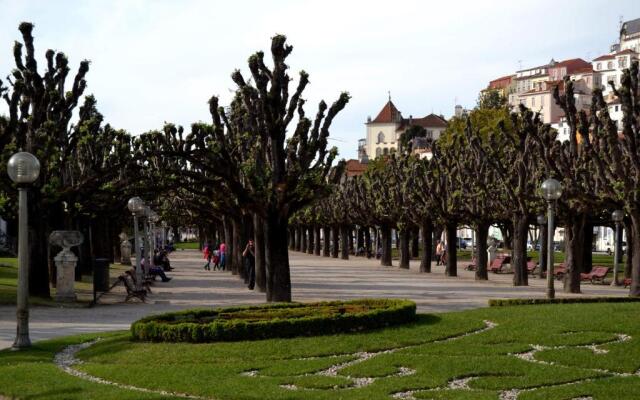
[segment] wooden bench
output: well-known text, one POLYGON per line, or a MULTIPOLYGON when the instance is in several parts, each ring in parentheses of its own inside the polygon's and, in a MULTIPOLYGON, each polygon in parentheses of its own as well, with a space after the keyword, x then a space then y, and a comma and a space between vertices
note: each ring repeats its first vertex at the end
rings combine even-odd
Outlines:
POLYGON ((143 302, 146 300, 147 290, 143 289, 137 290, 133 279, 131 274, 126 273, 119 276, 118 279, 121 283, 122 282, 127 292, 127 295, 125 301, 127 303, 130 299, 137 298, 143 302))
POLYGON ((527 261, 527 273, 531 275, 535 275, 535 271, 538 266, 539 265, 535 262, 536 261, 531 260, 527 261))
POLYGON ((632 280, 631 278, 625 278, 623 281, 623 286, 626 288, 631 286, 632 280))
POLYGON ((490 265, 488 270, 494 273, 499 273, 503 272, 503 269, 505 265, 510 263, 511 259, 510 260, 510 256, 500 256, 493 260, 493 261, 490 265))
POLYGON ((591 272, 587 273, 580 273, 581 281, 589 281, 593 284, 600 282, 601 284, 605 284, 605 279, 607 274, 609 273, 610 269, 609 267, 599 266, 594 266, 591 272))
POLYGON ((563 263, 560 264, 554 267, 554 277, 559 280, 563 279, 565 274, 567 273, 567 269, 564 265, 563 263))
POLYGON ((471 264, 467 265, 467 267, 465 267, 466 270, 471 271, 475 271, 477 268, 477 261, 476 257, 473 257, 471 261, 471 264))

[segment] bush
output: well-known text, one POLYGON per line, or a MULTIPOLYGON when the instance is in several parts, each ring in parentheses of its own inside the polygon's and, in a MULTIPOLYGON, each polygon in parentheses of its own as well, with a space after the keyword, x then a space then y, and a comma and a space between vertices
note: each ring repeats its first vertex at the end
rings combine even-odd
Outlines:
POLYGON ((384 299, 361 299, 363 300, 308 303, 280 303, 255 306, 235 307, 216 309, 197 309, 151 316, 138 320, 131 325, 132 337, 136 340, 160 342, 185 342, 200 343, 205 342, 251 340, 355 332, 411 322, 416 317, 416 306, 414 302, 406 300, 384 299))
POLYGON ((640 298, 632 297, 584 297, 582 298, 557 298, 553 299, 541 298, 531 298, 509 299, 489 299, 489 307, 513 306, 520 305, 556 304, 588 303, 616 303, 640 301, 640 298))

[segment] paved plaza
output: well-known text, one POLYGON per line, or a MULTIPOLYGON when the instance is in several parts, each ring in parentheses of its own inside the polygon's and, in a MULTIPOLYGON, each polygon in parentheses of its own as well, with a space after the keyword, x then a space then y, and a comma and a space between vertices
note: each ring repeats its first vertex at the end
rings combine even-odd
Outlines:
MULTIPOLYGON (((294 301, 348 299, 370 297, 394 297, 411 299, 417 303, 419 313, 454 311, 487 306, 487 300, 493 298, 544 297, 546 281, 535 277, 530 278, 528 287, 511 287, 512 274, 490 274, 488 282, 475 282, 473 272, 465 271, 464 266, 469 262, 459 262, 459 277, 444 277, 444 267, 434 265, 432 274, 418 274, 419 261, 411 261, 411 270, 402 270, 396 267, 381 267, 378 260, 354 257, 349 260, 326 258, 291 251, 290 258, 294 301)), ((124 293, 122 288, 106 299, 109 304, 88 308, 32 307, 30 317, 30 332, 32 341, 79 333, 128 329, 131 322, 149 314, 198 307, 224 306, 264 302, 265 295, 256 291, 249 291, 240 279, 228 272, 202 270, 203 261, 200 252, 186 250, 172 253, 171 260, 176 269, 169 274, 175 279, 167 283, 157 282, 152 288, 153 294, 148 297, 147 303, 131 302, 123 305, 124 293)), ((0 348, 10 347, 16 334, 15 306, 0 306, 0 348)), ((584 295, 595 296, 626 296, 629 290, 603 285, 592 285, 587 283, 582 286, 584 295)), ((556 282, 558 297, 579 295, 567 295, 562 293, 561 282, 556 282)))

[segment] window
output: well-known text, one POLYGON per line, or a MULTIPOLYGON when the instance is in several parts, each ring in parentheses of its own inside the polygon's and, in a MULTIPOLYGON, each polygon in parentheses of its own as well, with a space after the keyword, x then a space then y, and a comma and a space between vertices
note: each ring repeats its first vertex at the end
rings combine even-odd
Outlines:
POLYGON ((626 68, 627 63, 626 62, 626 57, 620 57, 618 60, 618 64, 619 68, 626 68))
POLYGON ((541 98, 541 107, 544 107, 544 101, 545 97, 543 95, 541 98))
POLYGON ((396 153, 396 148, 391 148, 390 150, 390 154, 392 154, 396 153))
POLYGON ((614 108, 615 112, 618 112, 618 107, 620 106, 616 105, 614 108))
POLYGON ((433 139, 433 131, 431 130, 426 130, 426 135, 425 137, 429 139, 433 139))
POLYGON ((389 150, 388 148, 384 148, 383 151, 383 155, 387 155, 389 154, 389 150))
POLYGON ((607 64, 607 68, 609 69, 613 69, 613 62, 611 61, 610 60, 607 64))
POLYGON ((531 106, 534 107, 535 105, 535 97, 532 97, 531 100, 531 106))
POLYGON ((601 63, 597 63, 596 65, 596 69, 599 70, 601 70, 601 63))
POLYGON ((381 156, 382 152, 382 149, 379 147, 377 147, 375 153, 376 157, 377 157, 381 156))
POLYGON ((377 143, 383 143, 385 140, 385 136, 383 132, 379 132, 377 138, 377 143))

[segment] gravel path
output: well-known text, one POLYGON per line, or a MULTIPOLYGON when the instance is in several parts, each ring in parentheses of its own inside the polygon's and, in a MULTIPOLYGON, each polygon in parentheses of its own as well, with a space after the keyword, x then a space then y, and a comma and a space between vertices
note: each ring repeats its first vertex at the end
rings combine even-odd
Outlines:
MULTIPOLYGON (((435 267, 432 274, 418 274, 419 261, 412 261, 410 270, 403 270, 393 267, 381 267, 378 261, 359 257, 346 260, 319 257, 292 251, 290 259, 294 300, 303 301, 381 297, 409 298, 417 303, 419 312, 442 312, 485 307, 489 298, 543 297, 545 292, 545 281, 537 278, 530 278, 530 287, 511 287, 512 274, 490 274, 490 282, 475 282, 473 272, 463 270, 467 262, 459 263, 459 276, 454 278, 444 276, 443 267, 435 267)), ((108 301, 118 300, 115 304, 99 305, 93 308, 32 307, 30 317, 30 333, 32 341, 86 332, 94 332, 129 328, 130 323, 145 315, 194 307, 222 306, 265 302, 263 293, 248 291, 244 283, 227 272, 203 271, 201 253, 194 251, 179 251, 171 254, 172 264, 177 268, 169 274, 175 279, 167 283, 156 282, 146 304, 134 302, 123 304, 124 294, 122 287, 108 301)), ((11 346, 15 336, 15 306, 0 306, 0 349, 11 346)), ((626 295, 627 290, 603 285, 584 284, 583 291, 586 295, 626 295)), ((557 282, 558 296, 565 296, 561 291, 561 283, 557 282)))

